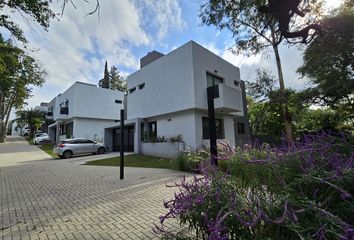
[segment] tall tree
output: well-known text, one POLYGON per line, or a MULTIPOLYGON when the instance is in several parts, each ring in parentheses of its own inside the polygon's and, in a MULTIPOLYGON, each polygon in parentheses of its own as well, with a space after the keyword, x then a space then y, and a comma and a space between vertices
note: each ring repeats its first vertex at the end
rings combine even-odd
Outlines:
POLYGON ((17 117, 16 121, 22 125, 26 125, 30 128, 30 132, 29 136, 32 137, 33 137, 36 132, 41 126, 44 123, 45 119, 45 112, 41 110, 32 108, 30 109, 26 109, 17 111, 16 113, 17 117))
MULTIPOLYGON (((230 30, 235 38, 235 46, 232 50, 236 53, 244 53, 248 55, 259 53, 270 48, 273 50, 275 56, 280 90, 280 98, 283 99, 281 107, 281 115, 288 141, 291 144, 293 140, 291 123, 289 117, 288 108, 285 101, 286 91, 282 67, 279 50, 279 45, 283 42, 284 38, 278 27, 278 23, 273 16, 265 14, 258 10, 264 6, 266 1, 254 0, 247 0, 249 1, 239 0, 228 1, 220 0, 202 0, 200 16, 204 24, 217 26, 220 29, 226 29, 230 30)), ((313 14, 317 13, 318 6, 314 3, 309 10, 313 14)), ((289 20, 290 26, 298 26, 293 18, 289 20)))
POLYGON ((99 87, 108 89, 110 88, 109 73, 108 69, 107 60, 105 63, 104 74, 103 78, 100 80, 99 81, 99 87))
POLYGON ((314 103, 318 103, 329 106, 335 110, 340 110, 342 114, 346 112, 347 118, 353 122, 354 116, 354 28, 354 14, 353 5, 341 8, 338 16, 328 18, 323 21, 323 32, 321 36, 316 38, 306 49, 303 56, 304 64, 297 70, 304 76, 308 77, 313 86, 305 91, 304 95, 314 103))
MULTIPOLYGON (((15 17, 10 13, 15 12, 19 12, 23 18, 24 18, 28 21, 32 21, 38 24, 46 30, 48 29, 51 19, 55 18, 57 14, 52 10, 50 5, 54 1, 50 0, 0 0, 0 27, 6 28, 14 37, 23 42, 27 42, 22 29, 18 24, 15 17)), ((76 8, 75 4, 75 0, 58 0, 62 3, 61 14, 62 14, 67 4, 70 3, 76 8)), ((88 13, 90 15, 99 12, 100 6, 99 0, 95 0, 96 2, 96 6, 93 11, 88 13)), ((88 0, 79 0, 81 1, 88 2, 88 0)))
POLYGON ((110 69, 109 73, 110 89, 120 91, 126 92, 127 90, 127 86, 126 81, 122 78, 124 77, 120 76, 118 68, 116 66, 112 66, 110 69))
POLYGON ((6 127, 8 123, 10 114, 13 108, 21 108, 23 105, 25 100, 31 96, 32 86, 39 86, 43 85, 45 73, 35 61, 34 59, 27 55, 21 50, 14 46, 10 40, 4 41, 0 34, 0 112, 0 142, 4 142, 6 131, 6 127))

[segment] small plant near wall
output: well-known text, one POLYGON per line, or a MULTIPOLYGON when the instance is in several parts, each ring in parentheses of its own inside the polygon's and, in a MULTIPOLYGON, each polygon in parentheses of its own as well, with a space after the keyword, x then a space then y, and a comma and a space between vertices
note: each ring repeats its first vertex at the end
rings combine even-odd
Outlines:
POLYGON ((173 142, 171 143, 176 142, 181 142, 182 143, 183 142, 182 135, 180 134, 176 135, 178 136, 171 137, 169 138, 169 142, 173 142))
POLYGON ((167 138, 164 136, 151 136, 149 141, 146 141, 152 143, 167 142, 167 138))

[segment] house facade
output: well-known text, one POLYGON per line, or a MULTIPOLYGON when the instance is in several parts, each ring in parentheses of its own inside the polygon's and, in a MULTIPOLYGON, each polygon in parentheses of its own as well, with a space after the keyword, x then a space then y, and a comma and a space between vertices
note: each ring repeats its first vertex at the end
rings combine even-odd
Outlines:
MULTIPOLYGON (((216 119, 217 138, 228 142, 233 146, 244 143, 249 142, 249 131, 245 100, 244 84, 240 79, 240 72, 238 68, 201 46, 191 41, 166 55, 154 51, 141 59, 141 69, 128 76, 127 117, 125 128, 125 150, 132 151, 136 153, 166 157, 171 157, 188 148, 196 149, 202 146, 209 146, 207 94, 207 86, 218 85, 219 97, 214 100, 216 119)), ((105 129, 105 143, 112 146, 113 151, 120 148, 119 140, 120 130, 118 126, 105 129)))
POLYGON ((120 109, 124 109, 124 93, 119 91, 111 90, 97 87, 96 85, 79 82, 75 82, 72 86, 68 88, 65 92, 52 99, 48 105, 47 119, 54 121, 48 126, 48 133, 52 140, 56 142, 66 138, 86 138, 97 141, 103 142, 105 128, 113 126, 119 121, 120 115, 119 117, 120 109))

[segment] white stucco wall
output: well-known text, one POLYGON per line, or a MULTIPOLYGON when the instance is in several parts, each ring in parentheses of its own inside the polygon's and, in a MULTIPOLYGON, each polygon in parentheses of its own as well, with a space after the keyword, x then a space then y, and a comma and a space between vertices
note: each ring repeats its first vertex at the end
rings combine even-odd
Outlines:
POLYGON ((103 142, 104 136, 104 129, 109 127, 116 126, 114 125, 118 124, 111 120, 94 119, 82 118, 74 118, 73 121, 73 137, 78 138, 85 138, 98 141, 103 142))
POLYGON ((195 121, 195 117, 194 110, 188 110, 190 111, 185 111, 151 118, 147 118, 147 122, 157 121, 157 136, 163 136, 168 138, 175 137, 180 134, 182 136, 182 140, 185 142, 186 146, 192 146, 193 148, 197 146, 196 138, 195 121))
POLYGON ((134 73, 129 76, 127 80, 129 90, 136 86, 136 91, 132 93, 128 93, 128 119, 137 118, 144 118, 184 110, 189 109, 194 107, 194 94, 192 54, 192 45, 188 43, 183 46, 160 58, 134 73), (143 89, 139 90, 138 85, 144 83, 146 84, 143 89))
POLYGON ((122 92, 107 89, 96 87, 95 85, 78 82, 75 82, 72 86, 67 89, 63 94, 59 95, 52 100, 49 104, 49 109, 53 106, 53 120, 64 119, 68 119, 76 117, 86 118, 91 118, 117 120, 120 118, 120 109, 123 109, 124 93, 122 92), (67 100, 69 101, 69 114, 65 115, 60 113, 60 104, 64 105, 67 100), (115 100, 119 100, 122 101, 122 104, 116 103, 115 104, 115 100))
POLYGON ((191 42, 193 51, 193 73, 195 96, 195 107, 201 109, 207 109, 207 92, 206 94, 207 82, 206 73, 208 72, 223 79, 223 84, 227 86, 229 91, 225 93, 224 99, 228 99, 233 98, 232 100, 240 103, 236 105, 240 108, 241 113, 243 111, 242 106, 242 94, 240 86, 236 86, 233 81, 240 81, 240 72, 239 68, 233 65, 220 57, 194 42, 191 42), (230 88, 236 91, 231 92, 230 89, 230 88))

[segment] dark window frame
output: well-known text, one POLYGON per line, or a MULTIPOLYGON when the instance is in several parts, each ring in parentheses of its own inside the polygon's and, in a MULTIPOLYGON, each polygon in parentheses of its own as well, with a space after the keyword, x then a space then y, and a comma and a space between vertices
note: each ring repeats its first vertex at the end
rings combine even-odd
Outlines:
POLYGON ((238 122, 237 124, 238 134, 246 134, 245 123, 238 122))
POLYGON ((220 84, 224 84, 224 78, 223 78, 220 76, 218 76, 212 73, 207 71, 206 74, 207 87, 214 86, 220 84), (208 76, 212 77, 212 85, 210 85, 208 80, 208 76), (216 84, 215 80, 219 80, 220 82, 216 84))
MULTIPOLYGON (((216 135, 217 139, 225 139, 224 123, 223 119, 215 119, 216 125, 216 135)), ((202 117, 202 135, 203 139, 210 139, 209 132, 209 121, 208 117, 202 117)))
POLYGON ((156 139, 157 135, 157 122, 155 121, 151 122, 148 123, 148 128, 149 132, 148 130, 149 139, 153 138, 154 136, 156 139), (151 131, 153 130, 153 126, 155 126, 155 130, 154 128, 155 131, 151 131))

